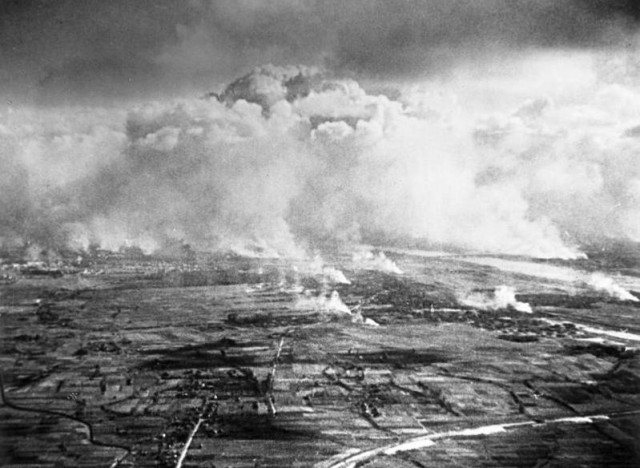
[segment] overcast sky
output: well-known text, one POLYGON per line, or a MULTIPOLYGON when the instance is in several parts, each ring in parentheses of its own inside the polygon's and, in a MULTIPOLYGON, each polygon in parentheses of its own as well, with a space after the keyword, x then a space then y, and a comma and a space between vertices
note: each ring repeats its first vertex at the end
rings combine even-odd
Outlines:
POLYGON ((287 0, 276 1, 242 0, 2 0, 0 6, 0 94, 4 104, 32 103, 49 105, 92 102, 113 102, 150 97, 188 95, 214 89, 263 63, 319 65, 339 75, 350 75, 359 79, 395 82, 418 80, 428 76, 445 75, 460 64, 537 49, 585 49, 630 47, 630 41, 640 19, 639 8, 633 0, 287 0))

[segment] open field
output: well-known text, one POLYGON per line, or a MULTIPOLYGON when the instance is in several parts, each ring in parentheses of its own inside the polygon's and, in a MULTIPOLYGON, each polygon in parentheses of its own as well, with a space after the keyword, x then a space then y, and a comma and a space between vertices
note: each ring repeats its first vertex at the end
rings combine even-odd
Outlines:
POLYGON ((3 403, 0 408, 1 466, 48 467, 168 466, 203 467, 416 467, 479 466, 638 467, 640 460, 640 309, 635 302, 610 299, 573 284, 449 256, 426 257, 397 252, 393 257, 403 274, 363 268, 340 256, 328 263, 340 268, 351 284, 333 283, 323 271, 308 272, 292 261, 208 256, 184 262, 121 256, 96 257, 85 265, 31 270, 7 263, 0 298, 0 335, 3 403), (462 303, 459 291, 494 287, 503 283, 516 287, 518 300, 529 303, 534 314, 518 312, 511 307, 483 310, 462 303))

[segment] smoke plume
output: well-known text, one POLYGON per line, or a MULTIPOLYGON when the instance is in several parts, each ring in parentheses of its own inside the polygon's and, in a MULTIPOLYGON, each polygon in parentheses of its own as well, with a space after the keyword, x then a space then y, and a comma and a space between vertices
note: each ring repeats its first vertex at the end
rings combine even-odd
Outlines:
POLYGON ((316 296, 311 295, 309 292, 299 296, 294 305, 295 308, 299 310, 304 310, 334 314, 346 314, 350 315, 351 311, 348 306, 344 304, 339 295, 335 290, 329 294, 323 292, 316 296))
MULTIPOLYGON (((52 249, 88 247, 92 243, 114 249, 124 245, 137 245, 149 252, 178 241, 203 249, 228 249, 265 255, 301 256, 316 249, 359 244, 388 245, 409 240, 476 251, 546 257, 575 257, 581 241, 617 237, 640 241, 640 166, 635 161, 640 145, 637 135, 640 89, 629 77, 629 56, 611 57, 605 64, 589 54, 562 61, 555 55, 536 55, 523 60, 516 75, 473 80, 462 72, 448 84, 436 82, 383 93, 367 90, 356 81, 332 78, 318 68, 264 66, 231 83, 220 93, 203 98, 148 103, 131 109, 71 108, 53 111, 7 110, 0 119, 0 234, 3 246, 36 245, 52 249), (537 73, 563 66, 571 90, 561 89, 549 72, 541 82, 537 73), (503 89, 487 111, 487 89, 503 89), (495 84, 508 78, 509 87, 495 84)), ((368 261, 388 262, 383 256, 368 261)))
POLYGON ((371 270, 375 270, 399 275, 404 273, 402 271, 391 259, 387 258, 384 252, 380 251, 377 255, 369 250, 359 249, 352 256, 352 260, 356 267, 360 269, 371 270))
POLYGON ((461 303, 471 307, 477 308, 483 310, 497 310, 511 308, 517 311, 525 313, 532 313, 532 307, 527 303, 518 301, 515 296, 515 290, 511 287, 502 284, 489 293, 485 292, 477 292, 471 293, 461 299, 461 303))
POLYGON ((610 297, 624 301, 630 301, 637 302, 640 300, 624 288, 614 282, 612 278, 599 273, 592 274, 587 283, 589 287, 595 290, 595 291, 603 293, 610 297))

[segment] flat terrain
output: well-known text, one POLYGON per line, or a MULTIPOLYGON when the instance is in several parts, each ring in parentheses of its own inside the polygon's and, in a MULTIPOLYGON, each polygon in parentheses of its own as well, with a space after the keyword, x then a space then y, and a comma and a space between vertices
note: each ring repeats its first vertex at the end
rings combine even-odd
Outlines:
POLYGON ((335 257, 329 264, 341 268, 351 284, 333 283, 326 269, 309 271, 289 261, 213 256, 187 262, 105 255, 77 265, 30 268, 6 263, 0 293, 0 362, 3 398, 0 408, 0 465, 28 467, 150 467, 155 466, 214 467, 635 467, 640 466, 640 353, 640 309, 635 302, 613 300, 562 282, 448 257, 430 257, 397 253, 393 258, 404 273, 390 273, 335 257), (497 287, 503 283, 517 288, 519 300, 531 304, 533 315, 511 309, 483 310, 461 304, 459 291, 497 287))

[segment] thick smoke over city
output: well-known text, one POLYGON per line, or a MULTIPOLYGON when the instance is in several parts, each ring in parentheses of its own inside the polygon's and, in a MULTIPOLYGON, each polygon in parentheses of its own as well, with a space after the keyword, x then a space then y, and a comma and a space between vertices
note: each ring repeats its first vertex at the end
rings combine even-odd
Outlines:
POLYGON ((577 78, 572 91, 589 97, 584 101, 536 95, 503 112, 480 112, 464 106, 450 88, 413 88, 390 97, 363 89, 355 80, 331 79, 315 68, 263 66, 230 84, 218 95, 172 102, 151 102, 128 110, 72 109, 62 113, 17 110, 5 117, 13 123, 0 127, 4 173, 2 177, 2 236, 5 246, 29 242, 53 249, 62 247, 85 248, 93 243, 116 250, 120 245, 136 245, 150 252, 177 240, 202 248, 249 249, 296 256, 328 245, 385 244, 410 240, 477 251, 551 257, 570 257, 579 254, 579 242, 610 237, 640 240, 640 165, 636 164, 640 141, 637 137, 640 92, 625 81, 601 82, 593 59, 570 64, 577 78))
POLYGON ((506 2, 495 1, 338 2, 189 2, 169 14, 164 1, 141 6, 62 2, 57 6, 44 2, 8 3, 3 10, 5 38, 13 45, 0 53, 7 66, 0 74, 0 89, 7 102, 0 115, 0 235, 3 248, 31 245, 55 251, 67 248, 138 246, 149 252, 182 242, 201 249, 227 249, 260 254, 305 255, 318 250, 365 243, 381 246, 399 244, 545 257, 576 257, 582 245, 613 238, 640 241, 640 100, 637 13, 628 2, 506 2), (113 19, 91 29, 93 7, 113 19), (16 27, 30 34, 16 42, 16 27), (49 18, 72 18, 54 27, 49 18), (50 39, 60 47, 41 47, 50 39))

